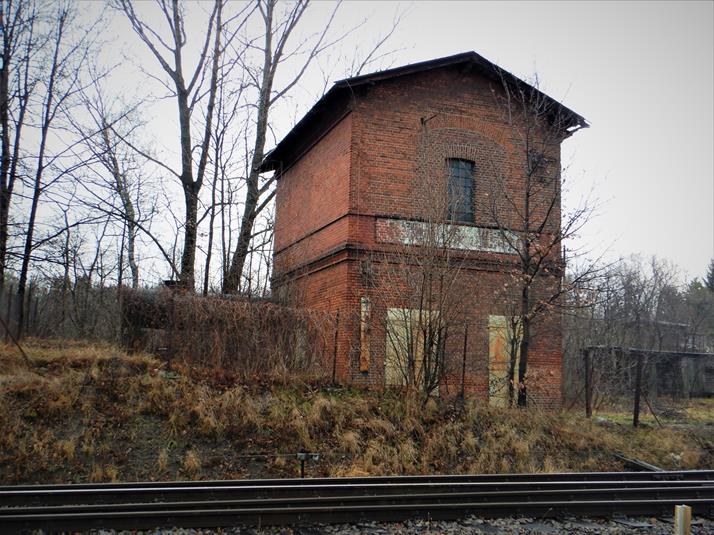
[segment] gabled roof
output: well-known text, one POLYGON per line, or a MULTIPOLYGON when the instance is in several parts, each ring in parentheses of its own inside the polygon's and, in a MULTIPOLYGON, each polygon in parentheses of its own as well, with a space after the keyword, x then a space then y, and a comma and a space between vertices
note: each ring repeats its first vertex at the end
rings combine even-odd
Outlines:
POLYGON ((475 52, 471 51, 349 78, 337 81, 291 130, 275 148, 266 155, 260 167, 261 172, 279 169, 297 159, 333 126, 348 113, 350 97, 355 88, 403 76, 451 66, 467 65, 484 76, 498 82, 504 81, 517 87, 527 87, 546 98, 566 121, 566 128, 575 127, 583 128, 590 126, 583 117, 514 75, 504 70, 475 52))

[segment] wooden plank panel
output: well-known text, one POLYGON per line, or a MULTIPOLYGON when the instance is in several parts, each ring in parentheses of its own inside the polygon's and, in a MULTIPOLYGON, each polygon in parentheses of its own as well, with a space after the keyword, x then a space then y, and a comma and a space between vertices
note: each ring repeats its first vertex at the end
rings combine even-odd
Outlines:
MULTIPOLYGON (((507 407, 511 401, 509 396, 511 353, 515 350, 515 358, 514 369, 518 370, 519 358, 519 343, 520 337, 518 332, 514 333, 513 323, 508 316, 490 315, 489 320, 489 403, 494 406, 507 407)), ((514 391, 518 391, 517 372, 513 376, 514 384, 514 391)), ((514 330, 520 331, 519 324, 514 330)))

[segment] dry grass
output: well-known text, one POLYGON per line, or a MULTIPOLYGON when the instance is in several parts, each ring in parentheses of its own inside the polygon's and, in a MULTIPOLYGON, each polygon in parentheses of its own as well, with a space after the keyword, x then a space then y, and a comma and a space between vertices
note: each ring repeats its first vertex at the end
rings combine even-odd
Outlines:
POLYGON ((354 455, 358 454, 361 450, 360 439, 359 435, 354 431, 346 431, 341 435, 340 440, 340 451, 341 451, 347 454, 354 455))
POLYGON ((308 475, 338 475, 555 471, 570 470, 620 470, 622 466, 612 453, 616 451, 668 468, 702 468, 714 465, 714 437, 702 431, 714 405, 703 402, 692 405, 692 420, 699 428, 633 428, 617 422, 604 426, 572 414, 545 414, 536 410, 496 409, 474 402, 461 408, 434 400, 427 402, 395 392, 372 393, 349 389, 317 389, 301 387, 235 385, 222 389, 164 369, 160 362, 144 354, 128 356, 112 346, 84 343, 29 341, 25 343, 32 363, 28 369, 14 348, 0 345, 0 483, 108 481, 145 479, 277 477, 296 476, 299 466, 293 457, 281 455, 304 450, 319 452, 322 460, 308 464, 308 475))
POLYGON ((193 476, 199 472, 201 468, 201 462, 197 453, 193 450, 188 450, 185 455, 182 462, 182 467, 188 474, 193 476))
POLYGON ((157 457, 157 467, 160 472, 164 472, 167 470, 169 462, 168 451, 166 448, 162 448, 159 453, 157 457))
POLYGON ((74 459, 76 450, 76 439, 71 439, 59 441, 57 445, 62 459, 67 461, 71 461, 74 459))

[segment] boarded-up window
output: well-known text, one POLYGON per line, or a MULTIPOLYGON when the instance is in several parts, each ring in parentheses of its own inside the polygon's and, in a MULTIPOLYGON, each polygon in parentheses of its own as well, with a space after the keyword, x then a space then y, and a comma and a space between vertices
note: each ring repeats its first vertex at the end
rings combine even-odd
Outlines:
POLYGON ((364 373, 369 371, 371 359, 370 345, 371 325, 371 300, 367 297, 362 297, 360 301, 360 371, 364 373))
POLYGON ((489 316, 489 404, 496 406, 509 406, 517 396, 518 386, 518 372, 520 345, 522 329, 520 321, 516 318, 507 316, 489 316))
POLYGON ((425 376, 438 372, 438 364, 434 359, 441 358, 439 351, 442 341, 435 338, 439 336, 438 313, 415 309, 391 308, 387 312, 385 365, 385 384, 390 385, 414 385, 423 383, 425 376), (431 352, 431 358, 426 361, 430 364, 423 370, 425 349, 431 352))

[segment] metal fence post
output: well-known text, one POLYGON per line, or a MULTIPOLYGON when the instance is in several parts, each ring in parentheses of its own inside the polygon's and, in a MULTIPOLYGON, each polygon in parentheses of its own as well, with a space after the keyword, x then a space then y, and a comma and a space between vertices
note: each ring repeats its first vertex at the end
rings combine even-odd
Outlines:
POLYGON ((339 327, 340 311, 338 310, 336 314, 335 325, 334 338, 333 355, 332 378, 332 385, 334 386, 336 383, 336 367, 338 344, 338 337, 339 327))
POLYGON ((643 354, 638 352, 637 357, 636 377, 635 388, 634 405, 633 420, 633 427, 638 427, 639 423, 640 403, 642 384, 643 360, 643 354))
POLYGON ((464 324, 464 336, 462 358, 462 367, 461 388, 460 395, 462 402, 465 398, 465 381, 466 359, 467 348, 468 336, 468 324, 466 321, 464 324))
POLYGON ((585 371, 585 406, 586 418, 592 418, 592 379, 591 358, 590 349, 584 349, 583 352, 585 371))

